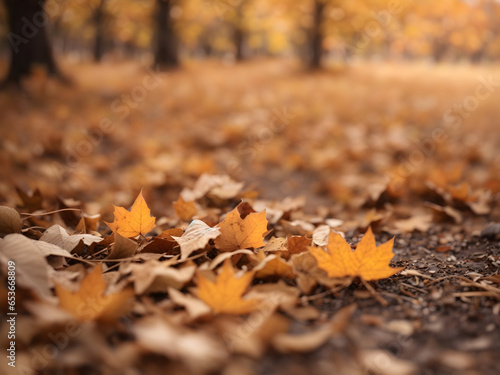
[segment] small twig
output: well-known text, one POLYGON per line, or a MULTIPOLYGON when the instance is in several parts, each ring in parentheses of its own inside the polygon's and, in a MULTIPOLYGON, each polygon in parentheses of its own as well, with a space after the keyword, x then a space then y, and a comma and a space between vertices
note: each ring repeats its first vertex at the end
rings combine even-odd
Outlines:
POLYGON ((410 284, 404 283, 400 284, 414 289, 415 289, 423 293, 430 293, 427 290, 414 286, 410 284))
POLYGON ((339 285, 334 288, 332 288, 318 294, 306 297, 305 299, 306 301, 310 301, 318 299, 337 292, 348 286, 352 283, 352 279, 350 278, 344 283, 339 285))
POLYGON ((360 277, 361 280, 363 284, 373 297, 383 306, 388 306, 389 302, 382 297, 381 297, 379 293, 375 291, 375 290, 367 281, 360 277))
POLYGON ((92 256, 92 257, 100 254, 106 251, 107 250, 109 249, 107 247, 97 252, 90 255, 88 256, 92 256))
POLYGON ((456 279, 460 280, 466 283, 466 286, 476 287, 487 291, 496 296, 496 298, 500 299, 500 292, 498 288, 493 287, 486 285, 481 284, 477 282, 471 280, 465 277, 458 275, 452 275, 450 276, 442 277, 442 278, 434 280, 435 281, 429 283, 428 286, 442 280, 455 278, 456 279))
POLYGON ((461 292, 453 293, 452 296, 455 297, 491 297, 500 300, 500 295, 496 293, 485 291, 472 291, 468 292, 461 292))
POLYGON ((21 215, 26 215, 26 217, 21 220, 23 220, 30 219, 28 218, 39 216, 43 216, 61 212, 64 211, 78 211, 82 213, 83 215, 83 211, 80 209, 68 208, 64 208, 66 209, 61 209, 53 211, 46 212, 40 213, 30 213, 32 214, 25 213, 21 213, 21 215))
POLYGON ((105 272, 106 273, 111 270, 115 268, 120 266, 120 263, 116 263, 116 264, 108 268, 105 272))

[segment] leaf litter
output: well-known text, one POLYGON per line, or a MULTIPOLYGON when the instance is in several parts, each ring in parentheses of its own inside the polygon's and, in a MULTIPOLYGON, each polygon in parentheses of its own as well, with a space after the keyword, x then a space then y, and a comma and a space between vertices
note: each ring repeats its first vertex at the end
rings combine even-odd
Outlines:
MULTIPOLYGON (((43 153, 52 136, 80 139, 56 122, 51 131, 2 130, 4 166, 0 183, 0 270, 4 279, 9 259, 17 261, 18 359, 26 373, 65 371, 119 373, 135 367, 143 373, 204 373, 244 371, 283 373, 298 372, 379 373, 418 374, 421 368, 431 373, 499 372, 495 354, 499 350, 497 334, 500 325, 498 232, 500 183, 495 165, 495 129, 474 129, 476 137, 467 137, 472 126, 466 122, 421 165, 410 165, 411 171, 401 178, 401 169, 409 166, 394 161, 410 157, 413 141, 403 127, 415 120, 415 113, 399 111, 396 104, 381 97, 365 97, 361 90, 334 92, 322 72, 315 78, 307 77, 275 86, 289 94, 295 116, 267 149, 257 142, 253 158, 241 158, 239 169, 226 176, 227 149, 209 144, 197 149, 177 131, 192 120, 189 116, 169 125, 169 144, 137 138, 124 153, 107 160, 108 146, 126 141, 114 132, 77 169, 64 166, 65 151, 55 143, 50 155, 43 153), (321 113, 327 125, 317 126, 317 114, 302 107, 307 101, 305 83, 339 98, 332 104, 336 114, 321 113), (55 338, 64 338, 55 358, 42 354, 55 338), (14 151, 16 132, 23 132, 23 139, 34 147, 14 151), (356 114, 346 112, 354 100, 368 107, 356 114), (53 184, 61 172, 69 184, 53 184), (31 181, 15 171, 28 168, 31 181), (288 197, 290 191, 308 196, 288 197), (260 200, 256 187, 268 198, 260 200), (387 116, 377 118, 380 108, 387 116)), ((216 131, 222 142, 240 144, 250 129, 206 122, 206 127, 199 126, 196 139, 211 139, 216 131)), ((230 100, 253 103, 259 95, 242 82, 241 91, 232 91, 230 100)), ((419 74, 420 94, 434 93, 437 76, 419 74)), ((227 110, 200 100, 195 117, 227 110)), ((357 88, 359 66, 337 79, 357 88)), ((135 131, 146 122, 133 116, 123 131, 135 131)), ((428 116, 437 119, 448 107, 444 99, 428 116)), ((413 136, 423 136, 431 129, 423 122, 413 129, 413 136)), ((485 104, 472 117, 495 118, 485 104)), ((166 90, 161 103, 144 103, 149 106, 175 105, 166 90)), ((65 105, 48 95, 46 101, 63 114, 65 105)), ((106 110, 87 111, 96 124, 106 110)), ((6 309, 7 289, 0 290, 2 308, 6 309)), ((359 75, 375 87, 378 83, 372 75, 359 75)), ((248 82, 258 73, 248 66, 248 82)), ((42 111, 29 114, 47 122, 42 111)), ((147 128, 155 137, 160 127, 147 128)))

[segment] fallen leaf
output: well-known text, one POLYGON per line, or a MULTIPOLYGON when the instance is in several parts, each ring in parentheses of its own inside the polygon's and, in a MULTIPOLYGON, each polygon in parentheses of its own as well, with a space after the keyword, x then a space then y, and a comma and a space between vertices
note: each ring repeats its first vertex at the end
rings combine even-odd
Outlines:
POLYGON ((246 272, 240 278, 236 278, 234 271, 230 261, 226 260, 223 265, 220 273, 214 283, 200 273, 198 273, 198 297, 211 307, 214 313, 239 314, 246 314, 254 310, 258 305, 258 299, 243 299, 242 297, 253 278, 255 272, 246 272))
POLYGON ((426 233, 432 224, 432 214, 424 214, 420 215, 417 215, 407 219, 395 221, 394 225, 398 231, 405 233, 410 233, 416 230, 426 233))
POLYGON ((349 305, 339 310, 332 319, 330 323, 326 324, 314 331, 311 331, 304 334, 280 334, 273 338, 272 342, 275 349, 283 353, 293 353, 310 352, 325 344, 330 337, 342 333, 346 328, 352 315, 356 309, 356 305, 349 305))
POLYGON ((274 254, 272 254, 262 259, 260 263, 252 270, 256 272, 255 277, 258 278, 263 278, 275 276, 284 278, 285 279, 291 279, 296 277, 295 273, 291 264, 284 259, 274 254))
POLYGON ((358 244, 356 250, 352 251, 350 245, 338 234, 332 231, 330 234, 326 252, 322 248, 314 247, 309 247, 311 254, 316 258, 319 267, 327 272, 329 277, 336 278, 341 278, 347 276, 358 276, 368 281, 372 280, 376 280, 389 277, 401 271, 404 268, 393 268, 389 267, 389 263, 394 255, 392 250, 394 238, 387 242, 377 247, 370 227, 367 231, 358 244))
POLYGON ((184 307, 188 313, 190 318, 194 320, 202 316, 209 314, 211 310, 209 306, 202 301, 188 294, 184 294, 176 289, 172 288, 168 288, 169 297, 176 304, 184 307))
POLYGON ((35 241, 29 239, 20 234, 10 234, 0 241, 0 261, 6 269, 8 261, 14 261, 16 269, 16 284, 22 287, 33 291, 41 297, 48 298, 52 296, 51 290, 52 284, 49 276, 52 269, 46 261, 45 256, 39 248, 35 245, 35 241))
POLYGON ((475 214, 480 215, 486 215, 490 213, 493 207, 492 202, 492 191, 479 191, 475 194, 476 196, 476 201, 465 202, 475 214))
POLYGON ((82 241, 84 245, 89 246, 94 243, 104 240, 100 237, 88 234, 76 234, 70 236, 64 228, 59 225, 53 225, 45 231, 40 240, 60 247, 70 252, 76 248, 82 241))
POLYGON ((259 311, 267 310, 272 312, 279 308, 286 311, 296 306, 299 297, 301 293, 297 287, 288 285, 286 284, 285 280, 280 280, 276 283, 263 283, 253 286, 251 290, 246 294, 246 298, 262 300, 258 310, 259 311))
POLYGON ((43 255, 47 257, 50 256, 55 256, 69 258, 75 258, 70 252, 56 245, 43 241, 34 241, 33 239, 33 244, 41 251, 43 255))
POLYGON ((329 235, 332 230, 328 225, 321 225, 314 229, 314 230, 312 238, 313 243, 318 246, 326 246, 328 242, 329 235))
POLYGON ((139 250, 140 252, 145 253, 153 253, 164 254, 162 253, 174 254, 178 251, 173 249, 178 246, 178 245, 173 236, 181 237, 184 232, 181 228, 172 228, 174 229, 169 229, 163 232, 159 236, 153 237, 151 241, 143 245, 139 250))
POLYGON ((13 233, 20 233, 22 228, 22 222, 21 218, 19 214, 15 209, 8 207, 4 206, 0 206, 0 236, 13 233))
POLYGON ((138 244, 128 238, 124 237, 117 233, 116 233, 114 237, 115 241, 111 247, 111 250, 107 258, 108 259, 119 259, 128 258, 133 256, 138 247, 138 244))
POLYGON ((147 205, 143 197, 142 189, 137 198, 129 211, 122 207, 114 206, 114 223, 106 223, 112 231, 117 233, 127 238, 134 237, 140 234, 144 235, 153 230, 155 227, 156 218, 151 216, 150 210, 147 205))
POLYGON ((134 294, 132 289, 125 289, 116 293, 105 295, 106 285, 102 273, 102 266, 96 266, 93 270, 86 275, 81 281, 79 289, 75 292, 72 291, 59 284, 55 283, 55 292, 59 299, 59 306, 63 309, 69 312, 80 321, 87 321, 96 320, 110 323, 115 321, 130 310, 134 294))
POLYGON ((122 274, 131 272, 134 283, 135 294, 139 295, 148 292, 164 292, 169 287, 180 289, 193 278, 196 268, 194 265, 188 266, 181 268, 175 268, 171 266, 175 263, 175 259, 162 262, 155 260, 150 260, 143 263, 132 263, 124 266, 121 270, 122 274))
POLYGON ((368 373, 376 375, 412 375, 418 372, 418 367, 408 360, 405 360, 398 358, 386 350, 381 350, 376 349, 372 350, 361 350, 359 354, 360 362, 365 370, 364 373, 368 373), (385 363, 384 367, 380 366, 380 363, 385 363))
POLYGON ((451 219, 457 224, 462 223, 463 219, 462 215, 459 211, 454 208, 450 206, 440 206, 436 204, 428 202, 423 203, 428 207, 432 209, 436 220, 445 222, 451 219))
POLYGON ((201 332, 184 329, 167 322, 160 316, 150 316, 138 321, 133 327, 133 330, 139 345, 148 350, 174 359, 180 360, 193 370, 188 373, 194 373, 199 374, 212 372, 220 366, 227 356, 227 351, 218 340, 214 339, 211 335, 201 332))
POLYGON ((180 245, 181 251, 181 260, 185 259, 194 251, 205 248, 209 241, 218 237, 221 233, 218 227, 213 228, 209 226, 201 220, 193 220, 188 227, 181 237, 171 236, 180 245))
POLYGON ((308 250, 308 247, 311 246, 311 239, 304 236, 290 236, 288 239, 288 252, 290 256, 294 254, 299 254, 308 250))
POLYGON ((230 199, 236 197, 240 192, 244 185, 243 183, 233 181, 228 175, 216 175, 202 174, 196 182, 193 189, 184 189, 181 193, 182 198, 186 201, 193 201, 209 194, 221 199, 230 199))
POLYGON ((219 264, 223 263, 226 259, 230 259, 234 256, 238 259, 240 259, 242 255, 246 255, 249 256, 254 255, 254 252, 250 250, 245 249, 241 249, 232 252, 228 252, 222 253, 216 256, 211 262, 207 262, 199 266, 199 270, 214 270, 219 264))
POLYGON ((77 226, 75 230, 78 233, 89 233, 97 231, 97 229, 99 225, 99 220, 101 219, 101 215, 99 214, 92 215, 88 215, 84 213, 77 226))
POLYGON ((41 193, 39 189, 37 189, 29 194, 28 194, 23 190, 16 185, 16 191, 21 199, 23 203, 23 207, 29 212, 33 212, 42 209, 43 203, 43 198, 41 193))
POLYGON ((184 221, 188 221, 192 219, 194 215, 196 215, 198 211, 198 210, 194 201, 189 201, 185 202, 181 195, 179 195, 179 197, 177 201, 173 204, 175 212, 180 219, 184 221))
POLYGON ((241 217, 237 206, 234 210, 227 214, 226 218, 217 226, 220 230, 221 234, 215 241, 215 246, 222 251, 231 251, 239 249, 257 248, 265 246, 263 239, 266 232, 268 223, 265 211, 258 213, 250 213, 243 220, 241 217))
POLYGON ((290 320, 282 315, 274 312, 274 310, 263 309, 259 309, 248 316, 244 322, 238 321, 230 320, 225 316, 217 321, 218 326, 222 329, 221 334, 228 349, 233 353, 241 354, 258 359, 268 350, 272 340, 278 334, 287 332, 290 324, 290 320))
POLYGON ((288 252, 287 247, 287 239, 285 238, 280 238, 272 237, 268 242, 264 248, 263 247, 262 251, 267 252, 277 253, 279 254, 288 252))

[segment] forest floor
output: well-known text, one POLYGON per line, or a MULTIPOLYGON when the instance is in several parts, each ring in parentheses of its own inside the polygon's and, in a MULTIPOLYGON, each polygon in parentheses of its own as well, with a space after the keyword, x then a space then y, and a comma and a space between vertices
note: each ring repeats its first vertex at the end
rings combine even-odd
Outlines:
MULTIPOLYGON (((301 313, 281 311, 289 320, 289 333, 305 333, 332 319, 344 306, 357 306, 340 333, 307 350, 299 346, 280 346, 271 338, 259 338, 259 350, 245 347, 228 351, 230 356, 213 360, 217 365, 192 365, 197 360, 180 350, 174 354, 152 350, 147 344, 135 342, 135 317, 155 310, 154 303, 177 315, 179 309, 165 304, 167 294, 137 295, 141 302, 119 327, 98 332, 105 338, 94 345, 107 354, 112 347, 118 360, 103 359, 82 337, 56 358, 45 358, 41 371, 76 369, 81 373, 110 373, 124 371, 119 362, 129 367, 129 374, 153 373, 157 370, 204 372, 283 374, 450 374, 484 375, 500 373, 500 223, 500 131, 500 71, 499 67, 416 63, 355 63, 350 66, 336 66, 317 73, 305 73, 295 63, 282 60, 258 60, 233 66, 214 61, 186 62, 182 70, 160 73, 135 63, 104 63, 100 65, 66 62, 61 66, 74 83, 69 87, 45 78, 41 71, 24 83, 23 88, 0 91, 0 203, 26 213, 76 208, 90 216, 100 214, 101 223, 94 232, 106 237, 111 231, 101 222, 113 222, 113 205, 129 208, 141 189, 160 229, 186 228, 187 222, 178 219, 172 203, 203 174, 226 175, 245 186, 235 192, 198 198, 198 216, 212 227, 244 198, 257 212, 267 209, 270 233, 266 234, 267 245, 273 235, 280 239, 293 235, 311 238, 322 224, 342 233, 350 243, 357 243, 369 226, 380 243, 395 237, 393 266, 406 267, 400 274, 370 284, 374 290, 359 281, 331 293, 321 282, 308 292, 300 286, 301 313), (94 365, 83 364, 76 356, 94 358, 94 365)), ((46 347, 49 322, 40 323, 28 305, 23 308, 29 328, 20 339, 18 359, 28 367, 30 350, 46 347)), ((79 218, 61 214, 31 217, 24 222, 23 234, 38 241, 46 229, 57 223, 75 234, 79 218)), ((224 326, 221 320, 204 318, 187 322, 185 326, 214 334, 209 325, 224 326)), ((91 260, 95 260, 111 251, 108 243, 91 260)), ((93 340, 97 331, 87 327, 86 336, 93 340)), ((0 331, 3 346, 7 328, 5 323, 0 331)), ((191 280, 179 290, 193 285, 191 280)), ((3 357, 0 366, 7 366, 3 357)))

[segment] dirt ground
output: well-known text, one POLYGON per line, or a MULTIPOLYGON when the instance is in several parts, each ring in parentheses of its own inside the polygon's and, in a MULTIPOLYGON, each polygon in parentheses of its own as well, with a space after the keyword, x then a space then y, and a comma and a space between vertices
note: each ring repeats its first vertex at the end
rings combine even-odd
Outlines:
MULTIPOLYGON (((105 63, 99 66, 66 61, 62 66, 75 83, 69 87, 45 79, 41 73, 25 83, 23 91, 0 91, 0 204, 27 213, 39 208, 46 211, 76 206, 89 215, 101 213, 103 221, 113 221, 113 205, 129 207, 142 187, 152 213, 164 220, 163 229, 171 228, 175 214, 172 204, 184 187, 191 187, 201 174, 225 174, 245 183, 245 199, 258 206, 288 211, 277 228, 290 235, 288 223, 300 220, 312 226, 291 234, 309 235, 329 218, 343 221, 330 227, 343 232, 350 243, 357 243, 368 226, 372 227, 380 244, 395 235, 393 266, 405 266, 405 270, 390 278, 369 283, 375 291, 369 291, 359 280, 332 295, 321 285, 300 300, 320 311, 319 318, 292 321, 291 333, 303 333, 332 318, 342 307, 357 305, 345 332, 329 339, 328 343, 309 353, 279 353, 271 349, 258 359, 236 353, 221 371, 225 374, 438 374, 491 375, 500 373, 500 229, 490 224, 500 222, 500 135, 498 131, 500 71, 492 66, 360 63, 336 67, 314 74, 304 73, 292 62, 266 60, 234 65, 188 62, 180 72, 160 73, 137 64, 105 63), (23 198, 16 190, 27 192, 39 189, 42 198, 23 198)), ((134 362, 135 374, 189 371, 184 365, 156 354, 144 353, 134 362)), ((133 340, 126 318, 118 331, 105 333, 108 343, 123 344, 133 340)), ((77 367, 76 374, 106 373, 98 364, 77 367)), ((32 224, 35 231, 55 222, 46 223, 32 224)))

